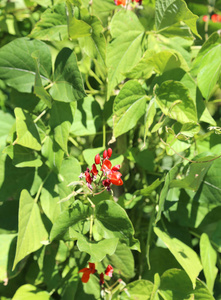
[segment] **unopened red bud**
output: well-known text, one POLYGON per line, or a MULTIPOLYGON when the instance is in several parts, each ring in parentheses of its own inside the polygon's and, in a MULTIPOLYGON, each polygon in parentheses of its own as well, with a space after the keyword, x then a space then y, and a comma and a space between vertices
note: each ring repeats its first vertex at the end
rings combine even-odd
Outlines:
POLYGON ((112 149, 110 148, 108 148, 107 152, 107 156, 110 158, 112 154, 112 149))
POLYGON ((100 164, 100 155, 98 153, 95 157, 95 164, 100 164))
POLYGON ((107 156, 107 150, 104 150, 103 155, 104 160, 107 156))

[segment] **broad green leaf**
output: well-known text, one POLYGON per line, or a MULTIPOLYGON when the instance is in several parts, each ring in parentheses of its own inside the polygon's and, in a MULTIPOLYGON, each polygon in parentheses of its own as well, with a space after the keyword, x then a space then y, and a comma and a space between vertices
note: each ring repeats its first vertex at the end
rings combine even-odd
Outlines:
POLYGON ((21 92, 31 93, 34 85, 36 73, 36 66, 35 61, 32 56, 33 51, 39 51, 40 76, 42 81, 43 86, 48 83, 50 83, 51 71, 51 55, 48 46, 44 43, 40 41, 36 40, 31 40, 27 38, 18 38, 7 44, 0 49, 0 79, 3 79, 10 86, 16 89, 21 92))
POLYGON ((208 235, 205 233, 204 232, 201 236, 200 241, 200 253, 201 261, 203 266, 203 270, 206 280, 207 286, 211 293, 213 292, 214 283, 218 272, 218 270, 216 266, 217 256, 217 254, 215 250, 212 246, 209 239, 208 235))
POLYGON ((77 242, 78 249, 82 252, 85 252, 89 254, 90 256, 89 262, 98 262, 104 259, 104 258, 107 254, 112 256, 115 251, 118 243, 118 239, 117 238, 109 239, 102 240, 98 242, 92 242, 88 241, 84 238, 80 238, 77 242))
POLYGON ((7 271, 9 256, 9 252, 12 241, 16 235, 17 234, 1 234, 0 237, 0 280, 1 282, 7 279, 8 276, 7 271))
POLYGON ((67 153, 68 150, 67 147, 68 140, 70 128, 73 121, 73 111, 70 103, 54 102, 52 107, 50 120, 49 125, 50 123, 51 128, 54 132, 54 138, 55 140, 62 149, 64 151, 67 153))
POLYGON ((214 162, 215 161, 208 161, 214 157, 208 156, 210 157, 202 158, 197 160, 197 163, 191 163, 190 167, 188 171, 188 175, 183 179, 179 180, 173 180, 170 184, 171 188, 175 187, 191 189, 195 192, 199 189, 200 186, 203 181, 206 174, 209 169, 214 162), (207 161, 205 162, 202 161, 207 161))
MULTIPOLYGON (((151 299, 151 295, 153 290, 153 286, 154 286, 152 282, 142 279, 140 279, 127 284, 126 289, 126 293, 124 290, 120 296, 120 300, 127 300, 131 299, 142 300, 147 300, 151 299)), ((156 297, 155 297, 156 300, 160 298, 156 297)))
POLYGON ((38 300, 52 300, 49 293, 46 291, 44 291, 30 284, 26 284, 21 286, 20 286, 14 295, 12 299, 13 300, 25 300, 29 299, 38 300))
POLYGON ((29 149, 25 147, 23 147, 19 145, 9 145, 8 147, 4 149, 4 153, 7 153, 12 160, 12 163, 17 167, 39 167, 42 165, 42 161, 41 160, 37 155, 36 153, 29 149))
POLYGON ((14 144, 18 144, 25 147, 36 150, 41 150, 41 143, 38 131, 37 130, 36 126, 32 119, 30 115, 21 109, 22 108, 17 107, 14 111, 15 112, 16 120, 16 127, 17 137, 15 141, 14 140, 14 144))
MULTIPOLYGON (((214 160, 213 164, 211 165, 204 178, 203 183, 201 187, 195 196, 195 201, 199 201, 203 206, 207 207, 208 210, 209 206, 211 208, 215 206, 220 205, 220 201, 219 201, 221 194, 221 179, 219 175, 219 171, 221 166, 221 158, 214 160)), ((211 159, 211 156, 208 156, 209 160, 211 159)))
POLYGON ((69 156, 69 157, 63 160, 62 163, 60 171, 60 178, 61 178, 67 182, 68 184, 71 182, 79 180, 79 176, 81 172, 81 166, 79 162, 76 158, 72 157, 69 156))
POLYGON ((10 114, 1 110, 0 113, 0 146, 5 146, 6 141, 9 133, 12 127, 15 122, 15 121, 14 117, 10 114))
POLYGON ((172 168, 170 170, 167 174, 165 178, 165 182, 160 194, 159 201, 159 208, 155 222, 156 223, 160 220, 162 212, 164 208, 165 201, 168 193, 170 184, 173 179, 174 179, 177 174, 179 170, 180 166, 179 163, 172 168))
POLYGON ((52 241, 55 239, 62 238, 71 226, 76 225, 76 224, 85 222, 90 215, 90 210, 87 205, 83 205, 80 201, 75 201, 72 207, 67 210, 63 211, 57 218, 55 222, 52 227, 50 235, 50 240, 52 241))
POLYGON ((74 119, 73 123, 72 123, 70 131, 73 135, 78 136, 93 135, 95 134, 101 129, 102 125, 102 114, 100 106, 96 100, 93 97, 89 96, 90 97, 85 97, 82 101, 78 101, 77 104, 77 108, 75 112, 74 119))
POLYGON ((134 271, 134 258, 132 252, 129 248, 129 247, 124 244, 118 243, 116 250, 113 255, 109 256, 109 255, 106 256, 102 262, 102 264, 105 269, 108 264, 110 264, 114 269, 114 273, 119 275, 126 279, 133 278, 135 274, 134 271))
POLYGON ((161 278, 161 284, 159 290, 159 294, 166 300, 174 300, 172 299, 181 300, 193 300, 192 289, 192 284, 190 279, 187 275, 183 270, 175 269, 171 269, 164 272, 164 273, 161 278))
POLYGON ((52 88, 50 89, 50 93, 53 99, 58 101, 65 102, 70 102, 84 98, 86 95, 84 91, 83 83, 82 78, 77 65, 77 60, 75 55, 71 49, 67 48, 63 48, 59 53, 56 59, 55 63, 54 82, 52 88))
POLYGON ((156 227, 155 226, 154 231, 158 237, 162 240, 174 256, 182 267, 186 272, 190 279, 194 289, 196 285, 196 279, 199 273, 202 269, 202 266, 198 257, 195 251, 193 250, 188 246, 179 240, 175 238, 171 237, 160 229, 156 227))
POLYGON ((103 28, 98 18, 94 16, 93 16, 88 15, 83 17, 84 21, 91 26, 91 34, 90 36, 79 39, 79 42, 80 46, 87 55, 92 58, 97 60, 101 65, 105 66, 106 64, 106 43, 105 38, 102 32, 103 32, 103 28))
POLYGON ((91 26, 87 24, 87 22, 82 21, 84 20, 79 20, 73 17, 70 22, 68 27, 69 33, 70 38, 75 39, 81 38, 83 37, 87 37, 91 35, 92 30, 91 26))
POLYGON ((42 155, 47 159, 46 163, 49 167, 51 169, 55 171, 56 172, 58 172, 62 163, 63 158, 64 156, 64 152, 61 148, 56 142, 53 136, 47 136, 45 139, 44 143, 42 146, 42 155))
POLYGON ((95 240, 99 240, 103 238, 107 239, 112 238, 119 238, 119 240, 124 242, 131 247, 135 246, 135 249, 139 249, 139 245, 136 245, 137 241, 134 238, 134 229, 132 224, 124 209, 119 205, 113 201, 109 200, 104 200, 99 203, 96 207, 95 213, 94 228, 93 232, 95 240))
POLYGON ((212 295, 211 293, 203 282, 199 279, 197 279, 196 282, 196 287, 194 291, 193 289, 194 299, 195 300, 215 300, 215 299, 212 295))
POLYGON ((186 71, 190 70, 185 60, 179 52, 171 49, 172 50, 167 50, 161 51, 157 53, 154 50, 150 49, 145 52, 142 58, 138 63, 133 69, 126 73, 127 77, 132 78, 142 78, 146 79, 150 78, 153 73, 154 72, 160 74, 177 68, 181 68, 186 71))
POLYGON ((217 45, 212 48, 208 49, 208 51, 202 58, 200 62, 200 66, 198 70, 197 81, 198 85, 203 96, 208 100, 210 97, 216 84, 220 77, 221 73, 221 44, 217 45))
POLYGON ((52 100, 50 95, 48 93, 44 88, 42 84, 42 83, 39 71, 39 60, 38 58, 39 54, 35 52, 34 53, 36 54, 32 54, 32 56, 35 60, 36 64, 36 75, 35 79, 34 92, 41 100, 45 102, 46 105, 50 108, 51 108, 52 104, 51 105, 52 100))
POLYGON ((165 81, 160 87, 156 88, 155 92, 156 98, 157 103, 165 115, 167 115, 171 118, 183 124, 187 122, 197 123, 197 113, 195 104, 191 97, 190 97, 188 89, 181 83, 177 81, 165 81))
POLYGON ((41 19, 36 24, 29 36, 32 38, 37 39, 49 41, 58 41, 67 40, 68 38, 67 18, 66 13, 65 4, 63 3, 51 7, 51 8, 46 9, 41 15, 41 19))
POLYGON ((141 57, 142 53, 141 44, 143 37, 144 31, 143 27, 134 13, 130 11, 126 10, 127 11, 122 10, 117 12, 112 19, 110 26, 111 30, 111 34, 113 39, 111 43, 110 42, 107 48, 107 56, 108 78, 108 99, 116 85, 122 81, 125 77, 123 74, 127 72, 138 62, 141 57), (124 33, 127 32, 127 34, 124 33))
POLYGON ((188 8, 186 2, 183 0, 157 0, 156 3, 156 12, 155 23, 157 30, 161 30, 165 29, 182 21, 188 26, 195 35, 199 36, 197 31, 196 24, 198 17, 191 12, 188 8))
POLYGON ((42 247, 42 242, 46 240, 48 236, 47 232, 42 221, 40 211, 38 205, 34 199, 32 198, 27 190, 22 190, 20 198, 19 211, 19 225, 17 245, 16 250, 16 254, 13 266, 13 270, 18 262, 22 260, 26 256, 42 247))
POLYGON ((138 82, 134 81, 128 81, 123 87, 118 95, 114 100, 113 111, 114 115, 113 116, 114 122, 113 131, 113 135, 115 138, 119 136, 133 128, 137 123, 141 116, 144 114, 146 105, 147 97, 144 90, 138 82))

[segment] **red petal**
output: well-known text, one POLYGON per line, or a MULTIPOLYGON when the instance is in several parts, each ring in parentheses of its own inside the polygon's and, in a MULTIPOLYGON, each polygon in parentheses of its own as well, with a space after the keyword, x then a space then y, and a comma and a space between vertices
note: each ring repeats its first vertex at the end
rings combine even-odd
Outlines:
POLYGON ((84 268, 80 270, 79 269, 78 273, 85 272, 89 269, 88 268, 84 268))
POLYGON ((90 263, 89 261, 89 265, 90 273, 93 274, 96 272, 95 265, 95 263, 90 263))
POLYGON ((113 267, 110 265, 108 265, 105 271, 105 275, 106 275, 110 277, 112 277, 113 271, 113 267))
POLYGON ((120 167, 119 163, 118 165, 115 165, 112 169, 112 171, 119 171, 120 167))
POLYGON ((103 162, 101 169, 101 170, 105 172, 110 171, 111 167, 112 167, 112 163, 107 159, 106 158, 103 162))
POLYGON ((87 283, 90 277, 91 272, 88 268, 87 271, 85 271, 81 279, 81 280, 83 283, 87 283))

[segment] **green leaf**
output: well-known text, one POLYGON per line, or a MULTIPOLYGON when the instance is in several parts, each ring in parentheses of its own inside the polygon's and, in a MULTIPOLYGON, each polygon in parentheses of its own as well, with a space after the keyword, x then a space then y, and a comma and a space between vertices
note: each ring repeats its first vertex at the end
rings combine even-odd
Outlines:
POLYGON ((53 85, 50 90, 50 93, 53 99, 58 101, 65 102, 70 102, 84 98, 86 95, 84 91, 83 83, 81 75, 78 68, 76 56, 72 50, 68 48, 63 48, 59 53, 56 59, 55 64, 54 81, 53 85))
POLYGON ((125 77, 123 74, 127 72, 138 62, 141 57, 142 53, 141 44, 143 38, 144 30, 138 19, 134 13, 130 11, 126 10, 127 11, 122 10, 117 12, 112 19, 110 26, 111 30, 111 34, 113 39, 111 43, 107 46, 107 56, 108 78, 108 98, 117 84, 121 82, 125 77), (127 34, 124 33, 127 32, 127 34))
POLYGON ((182 188, 186 188, 191 189, 195 192, 198 190, 201 184, 202 183, 207 172, 213 163, 215 161, 203 162, 203 161, 207 161, 213 158, 214 157, 209 156, 205 158, 205 157, 202 158, 197 160, 197 163, 192 163, 188 171, 188 174, 184 179, 180 180, 175 180, 171 181, 170 186, 170 188, 177 187, 182 188))
POLYGON ((197 81, 198 85, 203 96, 208 100, 212 94, 214 88, 221 75, 221 44, 217 45, 213 45, 215 46, 213 48, 209 47, 208 46, 206 54, 204 48, 204 55, 202 58, 201 53, 200 54, 201 59, 200 62, 200 66, 198 70, 197 81))
POLYGON ((76 224, 85 222, 90 215, 90 211, 88 207, 89 206, 84 205, 79 201, 75 201, 72 207, 67 210, 63 211, 58 217, 53 226, 51 230, 50 237, 51 242, 55 239, 62 238, 63 235, 68 231, 69 227, 70 227, 76 224))
POLYGON ((41 19, 36 24, 29 36, 32 38, 37 39, 49 41, 58 41, 67 40, 68 38, 67 18, 66 13, 65 4, 63 3, 54 6, 45 10, 41 15, 41 19))
POLYGON ((204 232, 201 236, 200 241, 200 255, 203 267, 204 274, 206 279, 207 286, 211 293, 213 292, 214 283, 218 272, 218 270, 216 266, 217 256, 217 254, 215 250, 212 246, 209 239, 208 235, 205 233, 204 232))
POLYGON ((78 249, 82 252, 86 252, 87 253, 91 256, 89 260, 91 262, 98 262, 104 259, 104 258, 108 253, 108 255, 112 255, 115 251, 118 243, 118 239, 116 238, 102 240, 98 242, 92 242, 88 241, 84 238, 80 238, 77 242, 78 249))
POLYGON ((8 276, 7 272, 9 260, 9 252, 12 241, 16 235, 17 234, 1 234, 0 237, 1 237, 0 240, 0 281, 2 281, 6 280, 8 276))
MULTIPOLYGON (((147 280, 141 279, 140 279, 127 284, 126 291, 127 292, 123 291, 120 297, 120 300, 127 300, 131 299, 142 300, 149 300, 151 296, 153 289, 153 283, 147 280)), ((160 298, 156 297, 155 297, 156 300, 160 298)))
POLYGON ((165 81, 160 87, 156 88, 155 92, 156 98, 157 103, 165 115, 167 115, 171 118, 174 119, 182 124, 188 122, 197 123, 197 113, 196 108, 194 102, 190 96, 189 97, 189 92, 187 88, 181 83, 176 81, 165 81))
POLYGON ((154 50, 150 49, 145 52, 142 58, 134 68, 128 72, 126 73, 127 77, 132 78, 141 78, 146 79, 150 78, 153 73, 154 72, 160 74, 177 68, 181 68, 186 71, 190 70, 185 60, 181 54, 177 51, 172 49, 170 50, 166 50, 156 53, 154 50))
POLYGON ((191 297, 192 291, 192 285, 190 280, 186 273, 183 270, 173 269, 172 269, 165 271, 161 278, 161 286, 160 284, 159 294, 164 298, 162 299, 171 300, 175 299, 178 300, 189 300, 194 299, 191 297))
POLYGON ((197 31, 196 24, 198 17, 191 12, 188 8, 186 2, 183 0, 157 0, 156 3, 156 12, 155 23, 157 30, 161 30, 166 29, 171 26, 182 21, 189 27, 193 33, 199 37, 200 37, 197 31))
POLYGON ((61 148, 56 142, 53 136, 46 136, 44 143, 42 147, 42 155, 47 159, 46 163, 49 167, 51 169, 58 173, 59 170, 61 166, 64 155, 64 151, 61 148))
POLYGON ((13 297, 12 300, 25 300, 29 299, 38 300, 48 300, 52 299, 47 291, 43 291, 36 287, 30 284, 26 284, 21 286, 20 286, 13 297))
POLYGON ((26 148, 19 145, 11 145, 4 149, 4 153, 7 153, 10 157, 12 159, 12 163, 17 167, 39 167, 42 165, 42 161, 41 160, 36 154, 36 153, 31 150, 26 148))
POLYGON ((104 30, 98 18, 94 16, 93 16, 88 15, 83 17, 84 21, 91 26, 91 35, 88 37, 86 37, 79 39, 79 42, 80 46, 87 55, 92 58, 97 60, 101 65, 105 66, 106 64, 106 43, 105 38, 102 32, 104 30))
POLYGON ((196 282, 196 287, 194 291, 193 289, 194 299, 195 300, 215 300, 215 299, 211 294, 210 292, 205 285, 200 279, 197 279, 196 282))
POLYGON ((43 85, 44 85, 50 82, 51 70, 51 56, 50 51, 47 45, 40 41, 36 40, 31 40, 27 38, 18 38, 7 44, 0 49, 0 79, 3 79, 10 86, 16 89, 21 92, 31 93, 34 85, 36 73, 36 66, 35 61, 32 56, 33 51, 39 51, 40 75, 43 85))
POLYGON ((52 104, 51 105, 52 100, 50 95, 48 93, 44 88, 42 84, 42 82, 39 71, 39 58, 38 60, 39 54, 35 52, 34 51, 34 55, 33 53, 32 56, 35 60, 36 64, 36 73, 34 89, 34 94, 39 97, 42 101, 44 101, 46 105, 50 108, 51 108, 52 104))
POLYGON ((15 121, 14 117, 10 114, 1 110, 0 113, 0 146, 5 146, 8 135, 12 127, 15 122, 15 121))
POLYGON ((43 224, 41 217, 40 211, 38 205, 33 198, 32 198, 27 190, 22 190, 20 198, 19 211, 19 225, 17 245, 16 250, 16 254, 13 266, 13 270, 18 262, 22 260, 26 256, 42 247, 42 242, 46 240, 48 236, 48 234, 43 224))
POLYGON ((20 108, 16 107, 14 111, 15 112, 16 120, 16 127, 17 137, 15 141, 14 140, 14 144, 18 144, 22 146, 30 148, 30 149, 39 150, 41 149, 41 143, 38 131, 37 130, 36 126, 31 117, 30 114, 27 113, 20 108))
POLYGON ((69 24, 68 31, 69 29, 69 34, 70 38, 75 39, 81 38, 83 37, 87 37, 91 35, 92 29, 90 25, 86 22, 82 20, 79 20, 75 18, 72 18, 71 22, 69 24))
POLYGON ((113 110, 114 116, 113 115, 114 121, 113 134, 115 138, 119 136, 133 128, 137 123, 141 116, 144 114, 146 105, 147 98, 145 92, 139 83, 135 81, 128 81, 123 87, 120 92, 118 96, 114 100, 113 110))
POLYGON ((168 193, 170 184, 173 179, 174 179, 178 172, 180 167, 180 164, 178 164, 171 168, 170 170, 167 174, 165 178, 165 182, 160 194, 159 201, 159 208, 155 222, 156 223, 161 219, 161 215, 164 208, 165 201, 168 193))
POLYGON ((54 132, 54 138, 55 140, 62 149, 64 151, 67 153, 68 150, 67 147, 68 140, 70 128, 73 121, 73 112, 70 103, 66 103, 54 102, 52 107, 50 120, 49 125, 50 123, 51 128, 54 132))
POLYGON ((94 226, 93 232, 95 240, 99 240, 102 238, 108 239, 111 238, 118 238, 129 246, 131 247, 136 246, 135 250, 138 249, 135 243, 134 237, 134 229, 132 224, 125 211, 121 206, 114 202, 110 200, 104 200, 99 203, 96 207, 95 214, 94 226))
POLYGON ((160 229, 156 227, 155 226, 154 231, 156 234, 165 244, 186 272, 190 279, 194 289, 196 285, 196 279, 199 273, 202 269, 202 266, 198 257, 195 251, 193 250, 188 246, 179 240, 171 237, 160 229))
POLYGON ((82 101, 78 101, 77 104, 77 108, 74 116, 74 120, 71 126, 70 132, 74 135, 77 136, 93 135, 95 134, 101 129, 102 125, 102 114, 100 106, 96 100, 93 97, 89 96, 90 97, 85 97, 82 101))
POLYGON ((158 186, 162 183, 159 179, 159 178, 152 183, 152 184, 145 188, 140 190, 138 190, 133 194, 138 195, 148 196, 154 191, 155 191, 158 186))
POLYGON ((118 243, 116 250, 113 255, 109 256, 109 255, 106 256, 102 262, 102 263, 105 269, 108 264, 110 264, 114 269, 114 273, 121 275, 119 276, 127 279, 132 278, 133 278, 135 274, 134 271, 134 258, 132 252, 129 248, 129 247, 124 244, 118 243))

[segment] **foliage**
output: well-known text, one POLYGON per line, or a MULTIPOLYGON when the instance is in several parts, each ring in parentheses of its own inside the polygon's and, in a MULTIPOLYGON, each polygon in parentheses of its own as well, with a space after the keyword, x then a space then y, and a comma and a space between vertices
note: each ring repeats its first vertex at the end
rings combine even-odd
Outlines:
POLYGON ((0 4, 0 144, 1 151, 0 170, 1 205, 0 210, 0 300, 36 299, 120 299, 180 300, 187 299, 207 300, 221 299, 220 261, 221 245, 220 229, 221 225, 221 179, 219 173, 221 166, 221 125, 220 120, 221 82, 221 1, 150 0, 136 1, 112 0, 25 0, 9 1, 3 0, 0 4))

